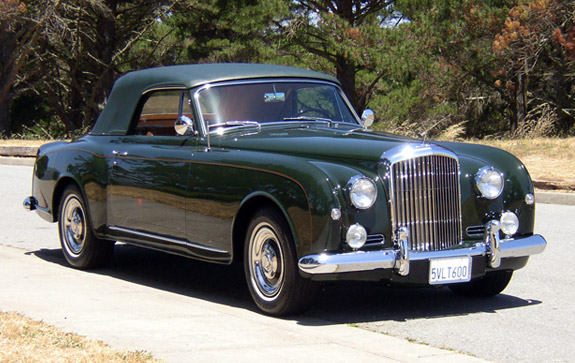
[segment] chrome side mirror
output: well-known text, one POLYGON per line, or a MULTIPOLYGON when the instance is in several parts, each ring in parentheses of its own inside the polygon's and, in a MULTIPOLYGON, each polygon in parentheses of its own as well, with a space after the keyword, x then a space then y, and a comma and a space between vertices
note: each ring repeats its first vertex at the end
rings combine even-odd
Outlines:
POLYGON ((175 121, 174 128, 175 130, 178 135, 183 136, 192 133, 194 129, 193 126, 193 121, 188 117, 184 115, 182 115, 175 121))
POLYGON ((375 116, 373 110, 372 110, 368 108, 362 112, 361 119, 365 128, 367 128, 373 125, 375 116))

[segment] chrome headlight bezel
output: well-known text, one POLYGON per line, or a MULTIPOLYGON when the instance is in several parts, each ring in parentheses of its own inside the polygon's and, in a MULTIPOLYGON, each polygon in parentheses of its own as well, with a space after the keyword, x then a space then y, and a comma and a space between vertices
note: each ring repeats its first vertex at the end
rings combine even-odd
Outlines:
POLYGON ((492 200, 498 198, 503 191, 504 187, 504 174, 497 169, 492 166, 486 166, 479 169, 475 176, 475 186, 477 191, 481 197, 492 200))
POLYGON ((348 194, 351 204, 356 208, 362 210, 369 209, 374 205, 377 198, 377 186, 375 182, 371 179, 367 177, 363 176, 355 176, 349 180, 347 190, 348 188, 348 194))

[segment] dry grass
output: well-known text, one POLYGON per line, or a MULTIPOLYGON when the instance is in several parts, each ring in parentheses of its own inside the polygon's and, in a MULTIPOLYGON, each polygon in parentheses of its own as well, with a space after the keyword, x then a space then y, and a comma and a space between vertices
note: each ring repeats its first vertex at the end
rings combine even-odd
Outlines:
POLYGON ((92 340, 72 333, 66 333, 43 322, 34 321, 14 312, 0 312, 0 362, 6 363, 17 362, 119 362, 127 363, 158 362, 151 354, 139 351, 133 352, 115 350, 101 342, 92 340))
POLYGON ((550 138, 520 139, 518 140, 499 140, 473 141, 475 142, 503 149, 513 154, 523 161, 530 173, 532 178, 539 187, 547 189, 555 189, 575 191, 575 138, 566 138, 568 139, 550 138))

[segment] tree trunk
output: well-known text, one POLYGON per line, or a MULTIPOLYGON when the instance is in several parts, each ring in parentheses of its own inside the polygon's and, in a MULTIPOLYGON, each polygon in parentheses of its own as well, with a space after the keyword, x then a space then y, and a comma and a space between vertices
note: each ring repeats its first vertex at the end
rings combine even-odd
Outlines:
POLYGON ((341 55, 337 55, 336 74, 336 78, 340 81, 343 90, 349 99, 353 107, 357 112, 362 112, 357 108, 363 105, 358 105, 357 95, 355 87, 356 76, 356 72, 354 64, 348 61, 345 56, 341 55))
POLYGON ((114 71, 114 56, 115 52, 118 48, 117 29, 116 19, 118 14, 118 0, 106 0, 105 3, 113 16, 107 17, 103 17, 98 20, 97 28, 100 36, 97 43, 98 49, 98 57, 105 66, 100 68, 98 74, 99 78, 94 84, 93 94, 89 99, 90 104, 87 110, 85 123, 84 127, 89 126, 93 126, 100 112, 98 105, 102 103, 107 99, 115 81, 116 75, 114 71))
POLYGON ((11 97, 6 97, 0 101, 0 137, 6 136, 6 137, 10 136, 11 125, 10 114, 9 110, 10 110, 11 97))
POLYGON ((513 105, 514 117, 511 118, 510 129, 512 133, 516 131, 520 124, 524 122, 527 114, 527 94, 526 75, 519 73, 516 78, 516 83, 514 91, 514 103, 513 105))
POLYGON ((8 27, 3 25, 0 31, 0 116, 0 137, 10 136, 11 124, 9 109, 13 98, 13 86, 16 73, 14 67, 13 54, 17 51, 18 45, 14 36, 14 32, 9 29, 8 27))

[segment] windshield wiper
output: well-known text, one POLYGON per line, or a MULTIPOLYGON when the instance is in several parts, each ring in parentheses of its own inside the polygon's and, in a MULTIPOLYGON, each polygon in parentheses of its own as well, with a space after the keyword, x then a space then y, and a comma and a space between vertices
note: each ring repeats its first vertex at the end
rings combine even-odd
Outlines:
POLYGON ((286 117, 282 119, 285 121, 315 121, 326 122, 330 128, 331 126, 332 128, 333 122, 334 121, 328 118, 317 117, 307 116, 298 116, 296 117, 286 117))
POLYGON ((226 127, 245 126, 254 126, 258 128, 258 131, 261 127, 261 126, 259 122, 251 121, 228 121, 224 122, 221 122, 213 124, 209 124, 208 127, 210 129, 222 127, 226 127))
POLYGON ((320 121, 327 122, 331 123, 332 121, 331 119, 327 118, 318 117, 304 116, 299 116, 295 117, 286 117, 282 119, 285 121, 320 121))

